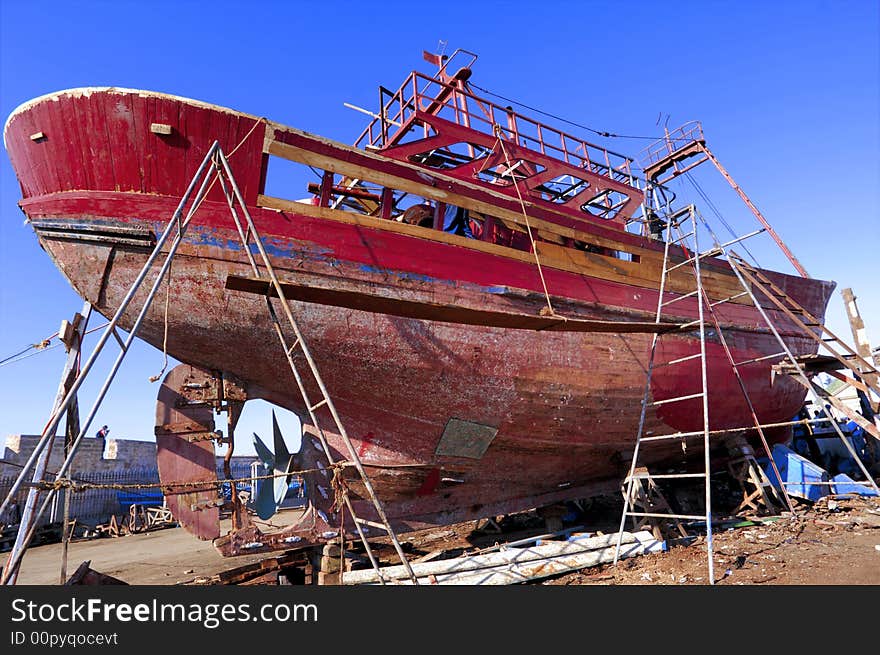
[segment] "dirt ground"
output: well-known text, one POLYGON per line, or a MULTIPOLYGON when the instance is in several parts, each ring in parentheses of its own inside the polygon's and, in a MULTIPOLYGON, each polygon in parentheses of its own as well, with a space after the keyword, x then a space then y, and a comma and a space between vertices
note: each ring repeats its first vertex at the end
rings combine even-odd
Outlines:
MULTIPOLYGON (((716 585, 880 585, 880 500, 867 498, 839 497, 836 501, 824 498, 812 505, 795 506, 795 515, 785 511, 781 516, 743 518, 714 528, 714 571, 716 585)), ((673 545, 668 551, 624 560, 617 566, 603 565, 535 582, 546 585, 703 585, 709 583, 705 535, 699 535, 687 545, 673 545)), ((474 522, 415 536, 402 536, 404 543, 412 544, 416 555, 445 547, 469 552, 538 532, 543 525, 537 515, 527 513, 507 518, 500 524, 506 533, 485 529, 473 532, 474 522)), ((619 512, 613 503, 597 510, 599 527, 585 526, 587 530, 608 533, 616 531, 619 512)))
MULTIPOLYGON (((92 569, 132 584, 145 585, 170 585, 186 583, 200 577, 209 577, 221 571, 261 560, 260 556, 251 555, 225 559, 216 552, 211 543, 198 540, 181 528, 169 528, 146 533, 130 534, 117 538, 109 537, 87 540, 73 540, 69 546, 67 571, 69 577, 83 561, 90 560, 92 569)), ((57 585, 60 581, 62 544, 56 543, 30 548, 23 559, 18 583, 28 585, 57 585)), ((0 559, 4 563, 9 553, 3 553, 0 559)))
MULTIPOLYGON (((796 515, 753 526, 721 530, 714 535, 714 570, 716 585, 880 585, 880 502, 861 499, 828 501, 824 499, 811 508, 796 515)), ((617 567, 605 566, 565 575, 546 583, 563 585, 582 584, 645 584, 656 585, 705 584, 709 583, 705 536, 689 546, 677 546, 664 553, 652 554, 624 561, 617 567)))
MULTIPOLYGON (((822 499, 814 505, 796 507, 797 513, 718 526, 715 532, 715 583, 723 585, 880 585, 880 500, 843 496, 836 500, 822 499)), ((68 575, 84 561, 91 560, 91 568, 135 585, 198 584, 223 571, 261 560, 260 554, 223 559, 208 542, 200 542, 179 527, 147 533, 78 541, 70 544, 68 575)), ((698 585, 709 583, 704 535, 699 536, 689 545, 678 545, 665 552, 624 560, 619 566, 604 565, 535 582, 546 585, 698 585)), ((454 556, 541 534, 547 530, 544 518, 533 511, 496 519, 496 523, 472 522, 400 536, 402 544, 412 559, 454 556)), ((24 559, 19 584, 58 584, 61 556, 60 543, 31 548, 24 559)), ((576 519, 585 531, 610 533, 617 530, 614 500, 604 505, 599 501, 576 519)), ((377 546, 377 552, 391 564, 395 560, 392 548, 377 546)))

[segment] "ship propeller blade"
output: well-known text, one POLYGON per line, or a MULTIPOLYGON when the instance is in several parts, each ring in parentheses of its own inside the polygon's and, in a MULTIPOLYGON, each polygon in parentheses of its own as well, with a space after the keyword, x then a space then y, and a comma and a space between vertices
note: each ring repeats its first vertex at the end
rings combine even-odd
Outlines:
POLYGON ((253 433, 255 449, 260 460, 267 469, 273 473, 276 477, 259 481, 254 506, 258 516, 262 519, 267 520, 275 513, 287 494, 292 475, 294 463, 294 456, 290 454, 285 442, 274 411, 272 412, 273 426, 274 454, 257 434, 253 433))

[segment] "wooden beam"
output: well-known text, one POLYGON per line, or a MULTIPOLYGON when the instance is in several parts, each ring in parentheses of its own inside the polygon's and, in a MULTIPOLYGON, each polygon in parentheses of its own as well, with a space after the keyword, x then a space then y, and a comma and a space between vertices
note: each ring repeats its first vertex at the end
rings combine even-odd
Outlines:
MULTIPOLYGON (((582 251, 545 242, 536 242, 542 266, 648 289, 658 289, 663 255, 652 251, 638 249, 559 226, 544 223, 560 230, 570 232, 597 245, 603 245, 614 250, 625 248, 629 251, 640 252, 641 262, 631 262, 604 255, 582 251)), ((404 223, 267 196, 261 195, 257 197, 257 206, 313 217, 337 221, 373 229, 378 229, 462 247, 532 264, 536 262, 532 253, 424 227, 409 225, 404 223)), ((734 296, 742 289, 733 275, 703 269, 704 286, 712 299, 734 296)), ((687 293, 694 289, 693 275, 683 267, 671 273, 667 288, 670 292, 687 293)), ((730 301, 739 304, 752 304, 747 295, 730 301)))
MULTIPOLYGON (((286 299, 424 320, 511 329, 523 329, 539 331, 570 332, 648 333, 661 332, 672 332, 680 329, 680 324, 666 323, 659 325, 653 322, 592 320, 521 314, 471 309, 455 305, 421 302, 380 296, 364 292, 312 287, 284 281, 281 286, 286 299)), ((273 297, 278 297, 272 282, 261 279, 229 275, 226 280, 226 289, 273 297)))
MULTIPOLYGON (((375 168, 354 163, 274 140, 274 129, 267 128, 263 152, 279 157, 325 170, 330 170, 345 176, 372 182, 441 202, 451 203, 479 213, 505 219, 526 226, 526 220, 521 211, 508 209, 495 204, 474 199, 425 182, 418 182, 380 171, 375 168)), ((589 217, 584 217, 585 230, 575 229, 530 216, 528 221, 533 229, 540 229, 574 239, 629 252, 656 252, 586 231, 591 225, 589 217)), ((432 171, 428 172, 418 167, 394 160, 395 164, 412 170, 421 176, 430 176, 447 187, 456 186, 489 195, 505 203, 517 202, 514 198, 432 171)), ((364 151, 353 150, 359 155, 387 163, 387 159, 364 151)), ((540 211, 557 213, 568 221, 576 221, 573 217, 543 207, 540 211)), ((524 200, 527 212, 538 209, 532 202, 524 200)), ((334 147, 351 149, 341 144, 326 142, 334 147)), ((278 128, 283 132, 300 133, 286 128, 278 128)), ((302 134, 313 140, 317 137, 302 134)))

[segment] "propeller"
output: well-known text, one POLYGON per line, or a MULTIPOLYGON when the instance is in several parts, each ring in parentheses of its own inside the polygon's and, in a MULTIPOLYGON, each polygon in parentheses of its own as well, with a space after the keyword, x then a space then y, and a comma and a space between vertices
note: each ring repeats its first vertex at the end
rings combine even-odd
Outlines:
POLYGON ((289 453, 273 410, 272 414, 274 445, 274 454, 257 434, 253 433, 255 449, 260 460, 267 469, 277 476, 272 479, 261 480, 257 486, 258 490, 254 502, 254 508, 261 519, 266 520, 273 516, 286 495, 292 478, 292 473, 294 466, 294 456, 289 453))

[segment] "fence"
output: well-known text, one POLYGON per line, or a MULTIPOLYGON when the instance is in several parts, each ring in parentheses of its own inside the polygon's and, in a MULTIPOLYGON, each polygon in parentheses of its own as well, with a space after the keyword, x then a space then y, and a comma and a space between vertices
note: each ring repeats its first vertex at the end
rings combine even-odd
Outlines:
MULTIPOLYGON (((115 489, 112 485, 155 484, 159 482, 158 471, 155 466, 108 472, 78 472, 71 475, 74 482, 106 486, 106 488, 92 488, 71 493, 70 520, 76 519, 77 523, 92 526, 108 522, 112 516, 126 516, 132 503, 161 506, 164 500, 161 491, 157 486, 138 489, 115 489)), ((28 493, 28 487, 24 484, 16 495, 15 500, 0 518, 0 524, 12 525, 17 524, 28 493)), ((40 521, 39 525, 62 520, 63 514, 64 493, 58 493, 51 509, 40 521)), ((232 477, 238 479, 250 477, 251 461, 232 461, 231 466, 232 477)), ((0 477, 0 498, 5 498, 14 483, 14 476, 0 477)), ((250 489, 249 479, 238 483, 238 489, 250 489)), ((222 481, 224 476, 221 462, 218 466, 218 479, 222 481)), ((222 494, 228 497, 229 484, 224 484, 222 494)))

